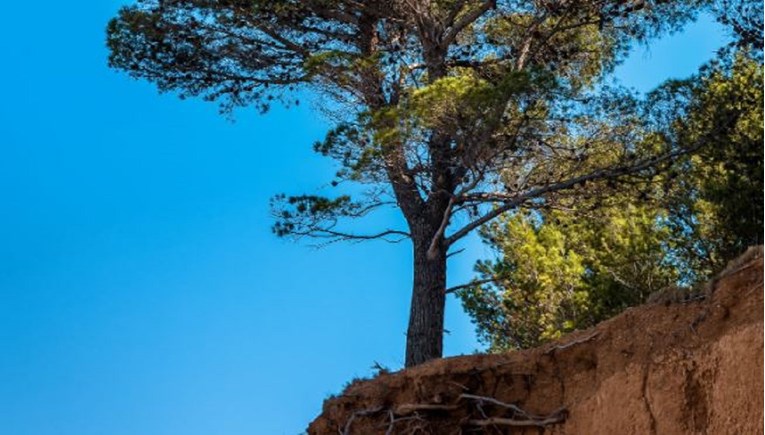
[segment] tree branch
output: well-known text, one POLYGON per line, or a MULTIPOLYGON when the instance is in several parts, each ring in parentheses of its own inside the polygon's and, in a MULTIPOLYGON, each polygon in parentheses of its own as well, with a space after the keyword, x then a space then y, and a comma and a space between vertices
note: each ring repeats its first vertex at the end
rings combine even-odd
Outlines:
POLYGON ((349 233, 330 229, 316 228, 302 234, 296 233, 293 235, 314 238, 328 238, 340 240, 351 240, 362 241, 380 239, 393 243, 397 243, 405 239, 410 238, 410 234, 403 231, 390 229, 374 234, 367 234, 369 235, 349 233), (387 236, 392 236, 394 235, 401 237, 397 239, 387 239, 387 236))
POLYGON ((445 294, 449 294, 454 293, 462 289, 469 288, 475 286, 499 281, 499 278, 491 278, 479 280, 474 280, 468 283, 452 287, 445 290, 445 294))
POLYGON ((437 254, 438 247, 438 243, 445 231, 450 219, 453 206, 455 201, 455 197, 453 195, 449 200, 448 204, 445 211, 444 210, 444 215, 439 227, 432 239, 428 249, 427 254, 428 259, 435 259, 437 254))
POLYGON ((486 0, 479 6, 465 14, 450 27, 446 34, 442 38, 440 43, 443 48, 448 47, 454 40, 461 31, 481 17, 484 13, 493 8, 496 7, 496 0, 486 0))
MULTIPOLYGON (((662 155, 631 166, 624 166, 611 169, 601 169, 591 173, 560 182, 540 187, 512 197, 505 194, 481 194, 481 197, 472 197, 478 202, 501 202, 502 205, 487 213, 454 233, 444 241, 447 247, 477 228, 489 222, 495 218, 531 199, 540 197, 546 194, 570 188, 580 183, 595 180, 615 179, 627 175, 633 174, 694 151, 700 148, 705 143, 701 141, 694 146, 662 155)), ((466 194, 463 199, 471 199, 466 194)))

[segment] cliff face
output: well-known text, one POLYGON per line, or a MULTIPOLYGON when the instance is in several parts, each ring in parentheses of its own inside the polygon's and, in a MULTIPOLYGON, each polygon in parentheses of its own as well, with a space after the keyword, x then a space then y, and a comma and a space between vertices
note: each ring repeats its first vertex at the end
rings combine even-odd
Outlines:
POLYGON ((703 301, 669 304, 653 304, 634 308, 589 330, 578 332, 539 348, 503 354, 448 358, 350 385, 341 396, 327 400, 322 413, 308 428, 309 434, 458 434, 462 433, 567 434, 763 434, 763 265, 760 257, 717 281, 714 292, 703 301))

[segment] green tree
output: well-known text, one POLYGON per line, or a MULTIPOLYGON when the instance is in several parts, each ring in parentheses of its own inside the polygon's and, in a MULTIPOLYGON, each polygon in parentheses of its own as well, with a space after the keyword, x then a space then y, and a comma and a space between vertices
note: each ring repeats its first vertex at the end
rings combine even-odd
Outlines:
POLYGON ((684 142, 704 140, 714 144, 676 162, 675 180, 665 180, 667 193, 662 201, 669 214, 668 224, 675 235, 677 249, 675 253, 688 264, 688 281, 704 280, 749 246, 763 243, 763 66, 750 51, 736 53, 731 59, 712 64, 699 76, 685 83, 687 95, 691 103, 683 123, 676 124, 675 133, 684 142))
POLYGON ((658 119, 653 126, 664 126, 650 140, 671 140, 690 145, 701 142, 710 144, 673 162, 669 169, 639 183, 630 183, 611 190, 590 186, 565 208, 520 212, 485 227, 481 236, 498 251, 496 260, 478 262, 476 268, 479 275, 475 285, 461 287, 458 292, 483 341, 493 350, 533 346, 571 330, 590 326, 644 301, 652 293, 674 286, 690 286, 709 277, 751 245, 763 243, 763 69, 756 49, 745 47, 705 66, 699 74, 687 80, 668 82, 648 96, 646 117, 658 119))
POLYGON ((612 197, 609 204, 595 207, 580 202, 576 207, 538 211, 522 211, 499 220, 483 229, 482 237, 499 252, 497 259, 478 262, 476 267, 482 285, 464 287, 458 291, 467 312, 471 315, 481 339, 493 351, 531 347, 570 331, 591 326, 631 306, 641 302, 651 293, 674 285, 679 275, 678 269, 666 259, 664 247, 670 240, 669 228, 661 225, 661 210, 647 205, 636 205, 622 197, 616 199, 612 197))
POLYGON ((294 90, 309 89, 338 122, 315 150, 338 161, 340 168, 332 184, 341 189, 350 181, 368 187, 363 194, 277 196, 275 200, 276 235, 330 240, 411 239, 414 253, 413 291, 407 337, 406 366, 441 357, 448 251, 456 242, 474 230, 518 206, 553 202, 556 195, 591 180, 613 179, 648 170, 687 151, 674 142, 639 155, 634 152, 645 130, 616 128, 632 108, 621 99, 602 94, 596 85, 621 57, 632 41, 675 29, 694 14, 699 1, 644 1, 394 0, 372 1, 338 0, 136 0, 108 24, 109 65, 157 84, 160 90, 220 102, 223 111, 250 104, 265 112, 275 101, 296 105, 294 90), (353 233, 343 226, 347 219, 360 218, 390 205, 401 210, 407 229, 385 228, 366 234, 353 233), (602 150, 604 157, 574 145, 608 140, 616 146, 602 150), (566 172, 550 164, 551 157, 565 154, 566 172))

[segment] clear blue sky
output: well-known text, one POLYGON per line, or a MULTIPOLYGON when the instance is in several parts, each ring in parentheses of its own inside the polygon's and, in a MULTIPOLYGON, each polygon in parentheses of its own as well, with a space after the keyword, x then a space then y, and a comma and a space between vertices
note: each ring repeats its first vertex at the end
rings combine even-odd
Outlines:
MULTIPOLYGON (((333 166, 310 151, 312 141, 321 138, 328 125, 307 104, 291 112, 277 109, 263 118, 252 111, 239 111, 235 124, 218 115, 215 105, 160 95, 147 83, 137 82, 107 69, 103 27, 122 2, 116 1, 67 2, 44 0, 35 2, 8 2, 0 15, 0 47, 4 61, 0 73, 0 197, 0 433, 7 435, 190 435, 298 434, 321 409, 322 400, 355 376, 368 376, 374 360, 397 369, 402 363, 411 271, 409 246, 380 243, 332 246, 319 251, 276 239, 270 232, 268 199, 277 192, 309 192, 331 179, 333 166)), ((644 91, 666 78, 689 76, 725 39, 716 25, 705 19, 679 35, 654 43, 650 50, 639 48, 618 72, 624 83, 644 91)), ((446 354, 472 353, 477 347, 472 327, 457 302, 448 305, 446 354)), ((468 243, 468 252, 451 262, 450 279, 454 285, 470 278, 474 258, 488 253, 473 240, 468 243)))

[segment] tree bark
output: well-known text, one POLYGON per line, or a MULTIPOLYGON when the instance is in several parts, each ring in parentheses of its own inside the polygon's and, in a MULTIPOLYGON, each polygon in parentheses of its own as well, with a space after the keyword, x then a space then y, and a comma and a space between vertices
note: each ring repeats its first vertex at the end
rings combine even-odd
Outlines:
POLYGON ((442 357, 445 307, 446 265, 446 254, 440 242, 436 254, 428 256, 428 250, 432 241, 433 233, 429 231, 430 237, 413 237, 414 257, 414 275, 412 296, 407 337, 405 367, 411 367, 430 360, 442 357))

